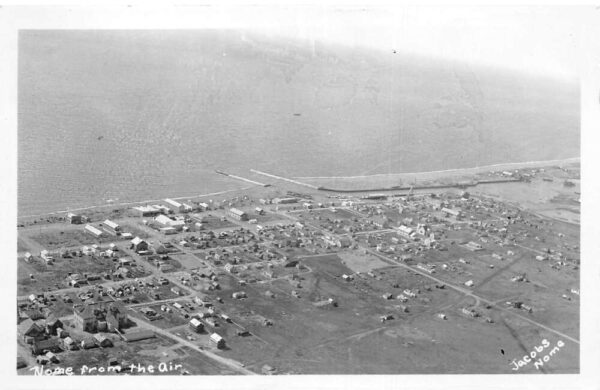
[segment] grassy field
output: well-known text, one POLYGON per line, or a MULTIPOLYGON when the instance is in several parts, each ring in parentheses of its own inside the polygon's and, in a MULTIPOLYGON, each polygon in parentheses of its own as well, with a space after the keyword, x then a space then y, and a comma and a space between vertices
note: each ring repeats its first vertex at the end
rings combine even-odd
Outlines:
MULTIPOLYGON (((271 283, 244 287, 249 297, 242 301, 232 300, 229 295, 233 290, 226 288, 217 294, 226 301, 228 314, 235 322, 250 330, 254 336, 244 337, 235 336, 235 326, 223 324, 218 331, 226 337, 228 348, 223 354, 242 361, 251 369, 260 370, 263 364, 273 365, 282 373, 378 373, 510 373, 510 367, 506 357, 501 355, 499 346, 517 357, 523 352, 519 342, 505 326, 497 324, 505 314, 481 308, 482 313, 496 319, 494 324, 464 316, 459 310, 464 306, 474 305, 473 301, 451 290, 426 289, 433 284, 424 278, 398 268, 385 268, 375 271, 376 277, 358 277, 352 282, 341 281, 340 274, 353 272, 344 266, 336 255, 327 255, 306 261, 317 272, 300 276, 300 287, 294 286, 287 280, 278 280, 271 283), (403 312, 398 301, 382 299, 381 295, 388 291, 399 295, 404 288, 420 289, 421 293, 404 304, 409 307, 408 313, 403 312), (338 307, 317 307, 314 303, 332 297, 338 302, 338 307), (473 356, 478 361, 477 368, 463 360, 451 359, 457 354, 473 356), (386 313, 393 313, 396 319, 381 323, 379 316, 386 313), (448 318, 445 322, 436 317, 437 312, 444 312, 448 318), (273 326, 262 326, 262 318, 273 320, 273 326), (275 298, 266 298, 265 291, 275 292, 275 298), (291 290, 296 290, 301 298, 291 296, 291 290)), ((565 352, 548 367, 559 372, 572 372, 574 366, 570 360, 576 352, 575 346, 570 344, 570 352, 565 352)), ((518 323, 510 326, 528 328, 525 334, 531 343, 542 342, 535 337, 550 337, 525 324, 518 323)))

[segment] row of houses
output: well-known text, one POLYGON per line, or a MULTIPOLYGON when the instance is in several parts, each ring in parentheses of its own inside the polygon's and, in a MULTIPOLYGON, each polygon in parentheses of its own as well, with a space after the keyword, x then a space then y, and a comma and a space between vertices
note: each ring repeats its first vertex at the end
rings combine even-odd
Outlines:
POLYGON ((182 203, 172 199, 168 198, 163 200, 164 204, 150 205, 146 205, 133 207, 133 210, 137 212, 139 216, 144 217, 154 217, 160 214, 179 213, 186 213, 191 212, 196 210, 201 211, 205 211, 209 208, 208 204, 204 203, 199 203, 195 206, 186 203, 182 203))

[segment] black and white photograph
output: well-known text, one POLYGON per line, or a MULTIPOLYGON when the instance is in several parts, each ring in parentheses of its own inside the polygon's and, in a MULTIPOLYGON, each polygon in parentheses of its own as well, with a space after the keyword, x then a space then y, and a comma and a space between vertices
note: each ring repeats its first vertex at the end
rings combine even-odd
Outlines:
POLYGON ((597 7, 590 5, 381 5, 329 3, 320 5, 170 5, 156 8, 124 4, 109 6, 2 6, 0 16, 6 56, 1 73, 7 87, 1 98, 5 155, 2 250, 7 268, 2 280, 5 305, 6 320, 4 365, 16 388, 35 388, 57 376, 87 377, 93 383, 115 376, 139 384, 207 382, 214 388, 268 385, 295 388, 368 386, 372 378, 382 388, 398 388, 406 380, 464 381, 471 388, 505 384, 519 387, 563 383, 563 388, 599 388, 590 378, 598 361, 598 235, 593 216, 599 194, 593 159, 599 143, 589 124, 599 107, 597 7), (472 375, 489 379, 472 382, 472 375))

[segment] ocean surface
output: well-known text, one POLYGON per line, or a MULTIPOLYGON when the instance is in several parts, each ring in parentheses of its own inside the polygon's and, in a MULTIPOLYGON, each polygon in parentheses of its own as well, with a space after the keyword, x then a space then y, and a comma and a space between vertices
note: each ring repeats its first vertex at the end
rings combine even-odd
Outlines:
POLYGON ((242 175, 252 168, 287 176, 343 176, 424 171, 477 166, 499 163, 579 157, 579 94, 577 84, 510 73, 503 70, 336 46, 313 45, 308 42, 278 40, 236 31, 21 31, 19 41, 18 166, 18 213, 22 216, 99 204, 195 195, 243 187, 248 185, 213 173, 216 168, 242 175))

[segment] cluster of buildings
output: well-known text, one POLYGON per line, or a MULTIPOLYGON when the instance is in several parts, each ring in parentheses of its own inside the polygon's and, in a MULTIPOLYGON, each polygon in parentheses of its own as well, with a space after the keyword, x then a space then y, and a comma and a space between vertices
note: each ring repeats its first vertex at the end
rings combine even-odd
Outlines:
POLYGON ((98 332, 118 332, 130 324, 125 307, 120 303, 115 301, 108 303, 101 302, 93 303, 84 303, 83 305, 74 307, 73 313, 75 326, 81 331, 93 333, 98 332))

